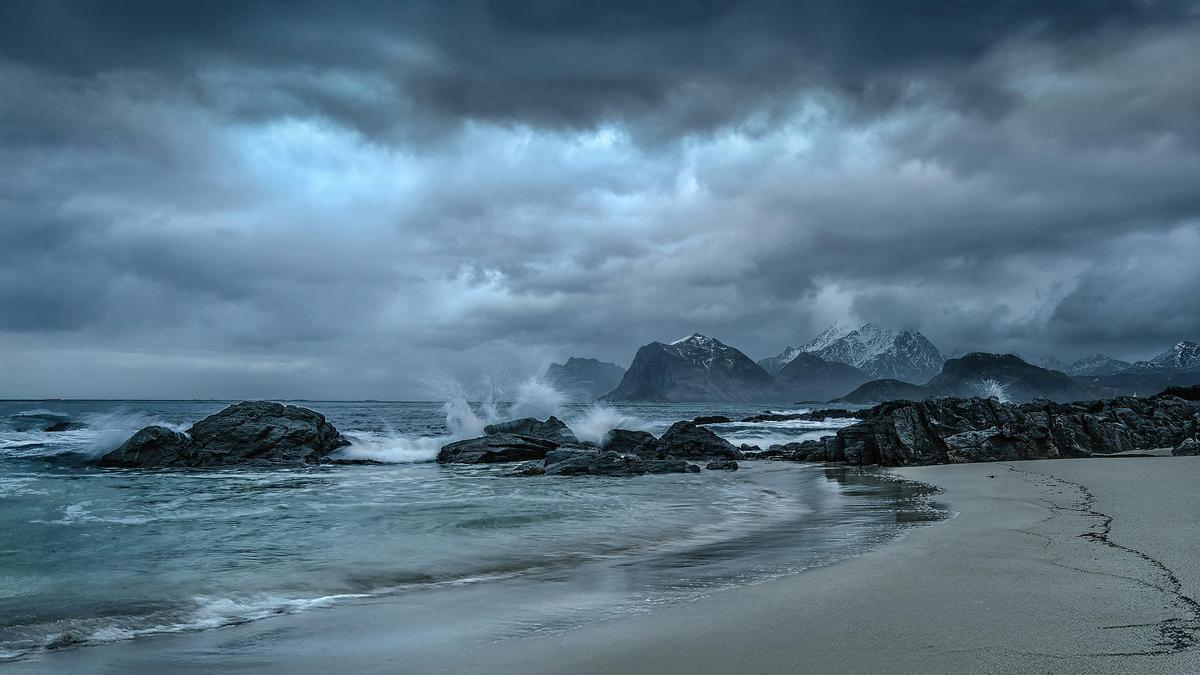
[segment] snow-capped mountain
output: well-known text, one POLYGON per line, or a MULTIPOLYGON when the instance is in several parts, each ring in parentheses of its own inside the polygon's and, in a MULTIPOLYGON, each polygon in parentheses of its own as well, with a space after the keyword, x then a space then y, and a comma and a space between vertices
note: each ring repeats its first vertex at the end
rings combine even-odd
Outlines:
POLYGON ((1130 363, 1116 359, 1103 354, 1095 354, 1078 360, 1065 369, 1066 373, 1073 376, 1097 376, 1110 375, 1124 370, 1130 367, 1130 363))
POLYGON ((826 361, 844 363, 859 368, 874 378, 891 378, 913 383, 923 383, 939 373, 945 359, 938 349, 918 331, 896 331, 868 323, 854 330, 849 330, 842 324, 833 325, 808 344, 799 348, 792 347, 775 357, 763 360, 760 364, 769 371, 779 372, 800 353, 815 354, 826 361))
POLYGON ((1181 341, 1161 354, 1150 360, 1137 362, 1123 372, 1131 374, 1144 373, 1152 373, 1170 370, 1185 371, 1200 371, 1200 344, 1188 341, 1181 341))
POLYGON ((742 352, 715 339, 697 333, 669 344, 654 342, 640 348, 618 386, 604 398, 616 401, 654 401, 757 402, 773 400, 776 395, 772 377, 742 352))
POLYGON ((800 354, 818 352, 839 339, 854 331, 854 327, 841 322, 837 322, 826 329, 813 340, 802 346, 790 346, 777 356, 764 358, 757 363, 772 375, 776 375, 800 354))

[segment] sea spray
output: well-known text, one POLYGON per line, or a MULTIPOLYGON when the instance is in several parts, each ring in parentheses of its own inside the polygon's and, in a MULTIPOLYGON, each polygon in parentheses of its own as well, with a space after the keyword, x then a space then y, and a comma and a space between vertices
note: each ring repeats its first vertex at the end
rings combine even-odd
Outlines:
POLYGON ((648 431, 652 425, 646 421, 634 416, 625 413, 610 405, 599 403, 592 403, 577 416, 573 416, 566 422, 580 440, 591 441, 601 445, 606 435, 613 429, 619 428, 623 429, 648 431))
POLYGON ((566 395, 551 384, 540 377, 533 377, 521 383, 517 386, 513 403, 508 412, 511 418, 530 417, 544 419, 552 415, 560 415, 562 410, 568 399, 566 395))
POLYGON ((565 395, 540 377, 532 377, 513 386, 511 401, 505 402, 496 398, 504 390, 488 383, 483 388, 487 393, 474 401, 460 382, 450 377, 430 377, 424 382, 432 395, 441 400, 445 416, 446 433, 438 435, 406 436, 398 433, 386 424, 383 432, 348 430, 343 432, 352 444, 339 452, 339 456, 347 459, 368 460, 389 463, 413 463, 433 461, 442 446, 458 440, 482 436, 487 425, 517 417, 533 417, 544 419, 552 415, 561 415, 567 399, 565 395))
POLYGON ((191 423, 175 424, 149 413, 118 408, 112 411, 92 413, 76 416, 67 413, 40 409, 20 412, 4 417, 0 422, 0 452, 5 456, 29 458, 72 455, 85 458, 95 458, 117 448, 139 430, 147 426, 159 425, 183 432, 191 423), (50 425, 73 421, 73 426, 61 431, 45 431, 50 425))

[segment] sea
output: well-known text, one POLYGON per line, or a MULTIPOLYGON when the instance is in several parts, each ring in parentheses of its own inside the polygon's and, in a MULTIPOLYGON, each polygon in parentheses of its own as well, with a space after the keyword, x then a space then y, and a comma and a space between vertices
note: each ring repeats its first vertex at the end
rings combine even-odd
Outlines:
MULTIPOLYGON (((286 401, 321 412, 353 442, 343 455, 376 463, 305 468, 151 471, 96 468, 92 460, 114 448, 143 426, 157 423, 182 430, 233 401, 0 401, 0 663, 35 660, 48 652, 256 622, 363 602, 392 602, 422 614, 412 619, 425 629, 453 634, 467 613, 484 629, 478 638, 491 641, 545 635, 807 570, 861 554, 943 515, 927 488, 895 479, 882 471, 821 464, 745 460, 738 471, 622 477, 507 477, 505 466, 446 466, 433 461, 439 447, 452 440, 479 435, 487 422, 557 413, 581 438, 599 441, 610 428, 642 429, 659 434, 673 422, 701 415, 724 415, 735 420, 773 409, 754 405, 631 405, 571 404, 553 396, 533 395, 511 402, 473 402, 461 397, 432 402, 286 401)), ((852 419, 718 424, 709 428, 730 441, 762 446, 829 435, 852 419)))

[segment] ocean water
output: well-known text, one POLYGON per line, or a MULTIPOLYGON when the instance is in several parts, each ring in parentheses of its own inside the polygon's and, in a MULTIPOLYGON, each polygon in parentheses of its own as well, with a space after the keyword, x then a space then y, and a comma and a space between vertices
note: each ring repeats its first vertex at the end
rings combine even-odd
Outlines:
MULTIPOLYGON (((660 432, 676 420, 720 413, 736 419, 765 410, 758 406, 570 405, 535 390, 517 403, 417 402, 294 402, 322 412, 353 441, 345 455, 385 462, 371 465, 334 465, 295 470, 151 471, 96 469, 89 460, 115 447, 144 425, 157 423, 181 428, 226 406, 228 401, 0 401, 0 661, 34 659, 49 649, 77 648, 162 634, 203 630, 357 602, 471 592, 473 614, 486 615, 479 590, 553 582, 555 601, 489 608, 504 619, 489 640, 556 631, 810 568, 870 550, 911 525, 939 517, 922 488, 847 467, 747 461, 739 472, 612 478, 502 477, 505 466, 439 466, 431 460, 445 441, 477 435, 484 424, 509 417, 557 413, 582 437, 596 439, 613 426, 660 432)), ((819 422, 739 423, 710 427, 733 443, 761 444, 821 437, 849 420, 819 422)), ((419 618, 422 624, 452 631, 463 610, 451 601, 419 618)))

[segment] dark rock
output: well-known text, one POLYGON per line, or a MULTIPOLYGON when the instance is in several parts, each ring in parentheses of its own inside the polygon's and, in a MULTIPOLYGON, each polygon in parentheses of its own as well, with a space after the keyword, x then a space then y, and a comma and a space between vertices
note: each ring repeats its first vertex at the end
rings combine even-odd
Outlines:
POLYGON ((699 472, 699 467, 682 460, 673 459, 657 460, 622 454, 610 451, 587 451, 570 453, 565 456, 554 455, 547 458, 544 470, 546 475, 576 476, 586 475, 597 476, 630 476, 647 474, 699 472))
POLYGON ((489 425, 484 428, 485 434, 491 435, 504 433, 549 440, 559 444, 579 443, 577 437, 563 422, 556 417, 552 416, 543 422, 534 418, 523 418, 489 425))
POLYGON ((653 456, 657 454, 657 439, 649 432, 620 429, 613 429, 605 435, 600 449, 613 451, 624 454, 636 454, 646 456, 653 456))
POLYGON ((1200 430, 1200 402, 1168 396, 1144 399, 1131 397, 1065 404, 1045 401, 1020 405, 982 398, 941 398, 918 402, 894 401, 873 407, 863 421, 844 428, 826 442, 828 457, 851 464, 918 465, 984 461, 1082 457, 1177 446, 1200 430))
POLYGON ((788 413, 784 414, 772 413, 765 413, 743 418, 742 421, 751 423, 801 420, 812 421, 823 421, 830 418, 861 419, 866 412, 862 410, 850 410, 838 408, 831 409, 821 409, 798 413, 788 413))
POLYGON ((682 421, 674 424, 658 439, 657 448, 660 457, 668 457, 697 460, 704 459, 743 459, 742 454, 734 446, 711 431, 687 421, 682 421))
POLYGON ((697 425, 720 424, 730 423, 732 420, 728 417, 717 415, 710 416, 701 416, 693 419, 693 423, 697 425))
POLYGON ((1191 401, 1200 401, 1200 385, 1193 385, 1191 386, 1170 386, 1160 393, 1154 398, 1165 397, 1173 397, 1191 401))
POLYGON ((157 468, 161 467, 196 468, 249 464, 254 465, 307 465, 322 462, 334 451, 349 443, 322 415, 309 409, 269 402, 255 401, 233 405, 196 423, 184 435, 159 425, 142 429, 123 445, 102 457, 98 462, 103 466, 157 468))
POLYGON ((470 464, 512 462, 544 459, 548 453, 558 448, 558 443, 545 439, 530 437, 507 433, 497 433, 487 436, 454 442, 442 447, 437 456, 437 463, 466 463, 470 464))
POLYGON ((737 449, 744 455, 749 455, 756 454, 762 452, 762 450, 759 446, 742 443, 737 449))
POLYGON ((72 632, 64 632, 45 644, 45 649, 53 651, 65 649, 84 644, 87 640, 72 632))
POLYGON ((730 460, 715 460, 708 463, 705 468, 708 470, 713 470, 736 471, 739 467, 736 461, 730 460))
POLYGON ((766 449, 758 452, 751 456, 747 456, 747 458, 758 459, 792 459, 792 453, 785 445, 779 444, 773 444, 766 449))
POLYGON ((542 462, 527 462, 511 472, 504 475, 516 477, 541 476, 546 473, 545 468, 542 462))
POLYGON ((1195 456, 1200 455, 1200 442, 1193 438, 1186 438, 1171 452, 1175 456, 1195 456))
POLYGON ((134 434, 130 439, 113 451, 100 458, 99 465, 106 466, 140 467, 173 466, 177 462, 191 457, 191 439, 185 435, 168 428, 156 425, 143 428, 134 434))

